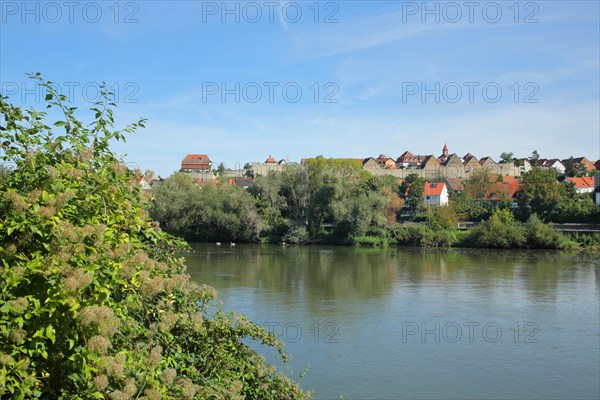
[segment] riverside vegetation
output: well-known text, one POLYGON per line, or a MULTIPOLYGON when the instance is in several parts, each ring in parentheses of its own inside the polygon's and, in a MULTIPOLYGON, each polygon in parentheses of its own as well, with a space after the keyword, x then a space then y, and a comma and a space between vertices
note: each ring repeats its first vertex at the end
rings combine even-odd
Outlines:
POLYGON ((189 240, 201 241, 283 242, 292 244, 315 243, 344 244, 364 246, 387 246, 393 244, 428 247, 484 247, 489 248, 600 249, 600 235, 568 235, 553 230, 548 222, 600 222, 600 209, 594 205, 591 194, 577 194, 572 183, 558 180, 556 171, 534 168, 524 175, 517 201, 510 199, 483 200, 500 178, 482 170, 475 172, 465 184, 464 193, 451 193, 448 206, 427 208, 423 204, 424 180, 414 173, 401 183, 391 176, 375 176, 364 170, 356 160, 317 158, 308 160, 304 165, 287 165, 284 170, 257 177, 254 186, 246 190, 228 184, 199 186, 192 177, 184 173, 176 173, 153 188, 152 216, 165 230, 189 240), (468 232, 456 229, 459 221, 472 221, 480 223, 468 232))
MULTIPOLYGON (((280 342, 271 334, 242 315, 223 312, 215 302, 216 291, 210 286, 194 284, 186 273, 185 260, 175 257, 187 244, 157 228, 148 216, 149 199, 138 187, 136 177, 110 149, 109 142, 124 139, 124 135, 144 126, 143 119, 121 130, 114 129, 111 95, 103 91, 103 100, 92 109, 92 121, 88 126, 75 117, 75 108, 65 105, 65 99, 37 74, 31 77, 47 90, 48 113, 22 109, 9 103, 9 98, 0 96, 0 159, 15 166, 0 178, 0 397, 17 399, 32 398, 61 399, 149 399, 172 398, 257 399, 308 398, 311 394, 305 392, 285 374, 278 372, 241 340, 250 338, 276 348, 284 360, 288 359, 280 342), (47 122, 52 115, 60 115, 56 123, 47 122)), ((221 212, 246 214, 242 207, 249 199, 245 193, 229 192, 215 188, 213 204, 231 204, 221 212)), ((249 240, 256 229, 250 221, 242 220, 235 228, 249 240)), ((250 200, 247 211, 255 210, 255 204, 250 200)))

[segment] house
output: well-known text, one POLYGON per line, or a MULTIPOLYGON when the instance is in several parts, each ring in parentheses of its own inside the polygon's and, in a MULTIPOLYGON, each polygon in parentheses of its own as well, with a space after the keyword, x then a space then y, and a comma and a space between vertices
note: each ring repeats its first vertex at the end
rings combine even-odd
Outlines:
POLYGON ((518 160, 519 166, 519 171, 521 175, 522 175, 530 171, 532 167, 531 162, 530 164, 529 159, 525 158, 522 158, 518 160))
POLYGON ((428 206, 446 206, 448 203, 448 191, 445 182, 425 182, 424 192, 423 194, 424 200, 424 204, 428 206))
POLYGON ((430 171, 437 171, 439 168, 439 164, 440 164, 438 159, 432 155, 427 155, 423 160, 421 164, 421 169, 427 170, 430 171))
POLYGON ((396 162, 392 159, 388 157, 384 154, 380 154, 378 158, 376 159, 375 159, 380 166, 381 168, 388 169, 395 169, 396 167, 396 162))
POLYGON ((562 174, 564 174, 566 170, 565 165, 558 159, 541 159, 540 158, 539 163, 540 168, 548 170, 548 169, 553 168, 557 171, 562 174))
POLYGON ((418 168, 426 157, 427 156, 414 155, 408 151, 403 152, 396 160, 396 164, 398 168, 405 168, 414 169, 418 168))
POLYGON ((465 173, 469 173, 476 169, 481 167, 480 163, 475 156, 474 156, 469 153, 463 158, 464 169, 465 168, 465 173))
POLYGON ((142 190, 150 190, 151 188, 151 186, 143 176, 141 176, 137 178, 137 181, 140 186, 142 190))
POLYGON ((578 157, 576 158, 570 159, 566 159, 562 160, 563 165, 568 166, 572 161, 573 163, 575 168, 576 168, 581 164, 585 165, 587 172, 592 172, 597 169, 596 168, 595 164, 590 161, 585 157, 578 157))
POLYGON ((445 181, 447 188, 449 192, 457 192, 459 193, 464 192, 464 185, 461 179, 457 178, 446 178, 445 181))
POLYGON ((271 156, 269 156, 265 161, 264 163, 267 164, 277 164, 277 161, 271 156))
POLYGON ((212 163, 209 158, 206 154, 189 154, 182 160, 181 167, 181 171, 183 172, 206 171, 210 170, 212 163))
POLYGON ((481 166, 481 167, 489 169, 494 169, 497 165, 497 164, 491 157, 487 156, 486 157, 482 157, 479 161, 479 163, 481 166))
POLYGON ((517 180, 510 180, 505 181, 497 182, 491 185, 490 190, 486 193, 486 197, 483 200, 495 202, 502 201, 510 200, 517 201, 517 194, 520 188, 520 184, 517 180))
POLYGON ((150 182, 150 186, 153 187, 153 186, 161 184, 165 179, 163 178, 159 175, 158 177, 154 179, 150 182))
POLYGON ((590 193, 594 192, 594 178, 590 177, 568 177, 565 179, 569 182, 574 184, 576 193, 590 193))
POLYGON ((380 165, 376 159, 372 157, 368 157, 363 160, 362 164, 364 169, 371 170, 371 171, 375 170, 380 169, 380 165))

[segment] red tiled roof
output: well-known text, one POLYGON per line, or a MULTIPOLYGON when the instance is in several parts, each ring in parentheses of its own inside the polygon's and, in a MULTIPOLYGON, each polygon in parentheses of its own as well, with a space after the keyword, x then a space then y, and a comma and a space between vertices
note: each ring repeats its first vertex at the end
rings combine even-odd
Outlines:
POLYGON ((520 188, 520 183, 515 181, 516 182, 496 182, 492 187, 486 194, 486 196, 483 200, 496 200, 511 199, 515 198, 516 194, 520 188))
POLYGON ((582 189, 594 188, 594 179, 591 177, 567 177, 567 181, 574 183, 575 187, 581 189, 582 189))
POLYGON ((270 156, 266 159, 265 163, 277 163, 277 161, 271 156, 270 156))
POLYGON ((449 189, 451 189, 457 191, 464 191, 464 185, 460 178, 446 178, 446 182, 447 181, 449 185, 449 189))
POLYGON ((424 195, 429 196, 437 196, 441 195, 444 187, 445 187, 445 183, 443 182, 435 182, 431 183, 429 182, 425 182, 424 193, 424 195))
POLYGON ((181 165, 181 169, 210 169, 210 161, 209 157, 205 154, 188 154, 182 161, 181 165))

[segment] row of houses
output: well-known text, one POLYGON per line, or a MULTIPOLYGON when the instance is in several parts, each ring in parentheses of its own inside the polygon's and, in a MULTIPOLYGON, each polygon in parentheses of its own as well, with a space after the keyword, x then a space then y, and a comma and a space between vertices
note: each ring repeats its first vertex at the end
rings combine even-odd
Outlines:
MULTIPOLYGON (((424 199, 425 204, 443 206, 448 203, 449 192, 464 190, 462 182, 477 170, 485 169, 494 175, 502 176, 502 182, 496 182, 491 191, 481 200, 496 201, 515 198, 519 185, 517 178, 535 166, 545 169, 553 168, 563 175, 570 164, 578 168, 584 167, 588 172, 600 170, 600 160, 593 163, 585 157, 572 158, 563 160, 557 159, 521 159, 516 162, 496 162, 489 156, 478 158, 469 153, 461 157, 454 153, 450 154, 448 146, 444 144, 441 155, 415 155, 407 150, 395 159, 382 154, 377 157, 357 158, 351 159, 361 164, 363 168, 375 175, 392 175, 401 180, 410 174, 416 174, 426 179, 424 199)), ((263 163, 251 163, 244 168, 236 169, 226 169, 220 173, 222 179, 228 179, 230 184, 247 188, 253 184, 254 177, 281 170, 288 164, 299 164, 270 156, 263 163)), ((195 177, 199 184, 218 182, 210 158, 205 154, 189 154, 182 161, 180 170, 195 177)), ((596 179, 589 177, 574 178, 568 177, 567 180, 573 183, 577 193, 591 193, 596 191, 596 204, 600 204, 600 175, 596 175, 596 179)), ((310 158, 301 158, 300 165, 305 164, 310 158)))
MULTIPOLYGON (((529 171, 535 165, 545 169, 553 168, 563 175, 567 170, 567 166, 571 164, 578 168, 582 166, 590 173, 595 170, 600 170, 600 159, 594 163, 585 157, 581 157, 563 160, 557 159, 542 159, 534 160, 525 158, 510 162, 496 162, 492 157, 486 156, 479 159, 469 152, 462 157, 454 153, 450 153, 448 147, 445 143, 439 156, 429 155, 416 155, 407 150, 395 159, 381 153, 378 157, 354 158, 363 168, 375 175, 393 175, 403 180, 407 175, 415 173, 428 180, 440 180, 444 178, 455 178, 468 179, 473 172, 484 168, 493 174, 505 176, 520 176, 529 171)), ((280 170, 289 163, 285 159, 278 160, 270 155, 263 163, 250 163, 247 169, 228 169, 223 172, 226 177, 231 178, 237 177, 265 175, 272 171, 280 170)), ((209 181, 213 166, 209 157, 205 154, 189 154, 182 160, 181 167, 182 171, 205 178, 209 181)), ((310 158, 302 158, 299 164, 303 164, 310 158)))

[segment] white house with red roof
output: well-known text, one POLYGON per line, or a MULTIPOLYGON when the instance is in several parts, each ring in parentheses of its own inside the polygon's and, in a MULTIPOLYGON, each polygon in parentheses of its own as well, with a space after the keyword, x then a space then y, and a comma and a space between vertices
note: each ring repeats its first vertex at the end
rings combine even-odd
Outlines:
POLYGON ((590 177, 566 177, 567 181, 574 184, 576 193, 590 193, 594 192, 594 178, 590 177))
POLYGON ((424 192, 423 194, 424 200, 424 204, 428 206, 447 206, 449 199, 448 190, 446 184, 443 182, 425 182, 424 192))

